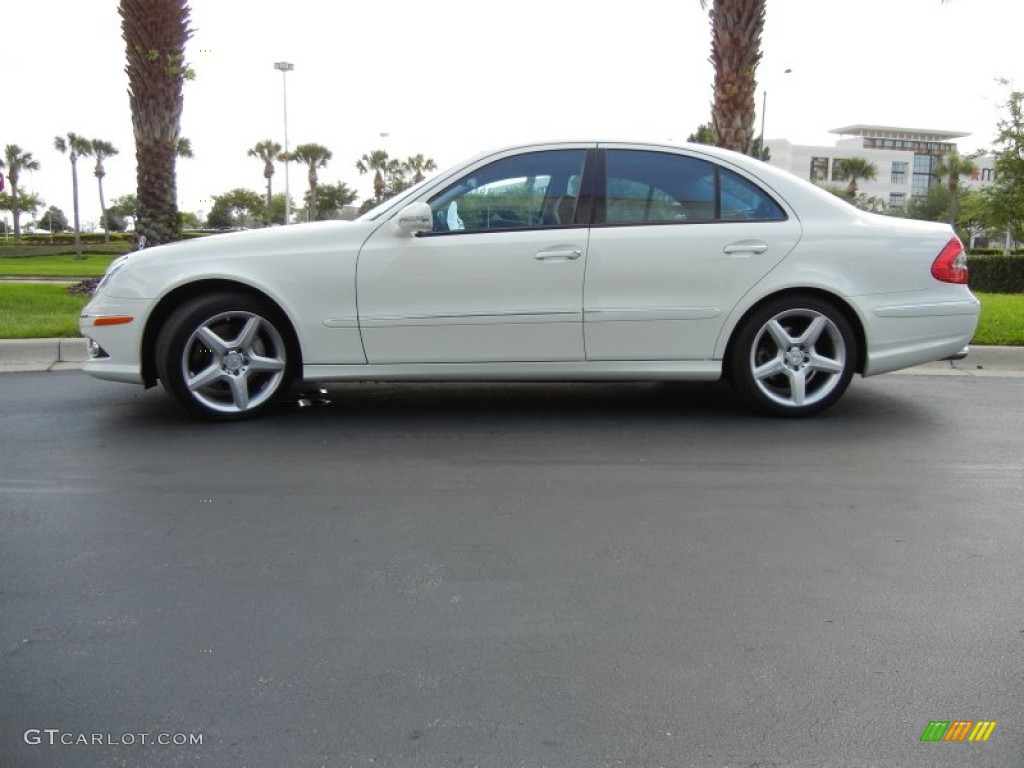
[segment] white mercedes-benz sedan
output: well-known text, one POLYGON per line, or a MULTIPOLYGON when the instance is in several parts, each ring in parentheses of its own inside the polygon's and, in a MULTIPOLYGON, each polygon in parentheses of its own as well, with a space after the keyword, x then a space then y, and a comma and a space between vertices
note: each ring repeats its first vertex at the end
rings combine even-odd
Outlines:
POLYGON ((486 152, 393 198, 352 222, 324 222, 213 236, 132 253, 113 262, 79 320, 91 352, 86 371, 98 378, 153 386, 158 379, 174 399, 196 415, 225 421, 257 414, 299 382, 354 380, 728 380, 757 410, 800 417, 820 412, 841 397, 855 373, 867 376, 964 354, 978 322, 979 304, 968 289, 965 250, 949 226, 865 213, 805 181, 746 156, 702 145, 662 145, 597 141, 545 143, 486 152))

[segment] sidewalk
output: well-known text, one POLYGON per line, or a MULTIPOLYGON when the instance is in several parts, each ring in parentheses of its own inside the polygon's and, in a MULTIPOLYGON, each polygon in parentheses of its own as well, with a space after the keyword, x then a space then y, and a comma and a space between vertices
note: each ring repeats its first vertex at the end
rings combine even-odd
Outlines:
MULTIPOLYGON (((81 338, 63 339, 0 340, 0 372, 78 370, 88 358, 85 340, 81 338)), ((996 346, 972 346, 970 353, 965 359, 957 361, 939 361, 896 372, 903 375, 912 375, 1024 377, 1024 347, 996 346)))

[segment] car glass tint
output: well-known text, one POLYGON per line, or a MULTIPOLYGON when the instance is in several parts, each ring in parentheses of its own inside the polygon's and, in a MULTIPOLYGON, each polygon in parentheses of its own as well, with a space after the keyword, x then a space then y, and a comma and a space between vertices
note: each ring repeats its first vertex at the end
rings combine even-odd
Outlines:
POLYGON ((747 180, 728 170, 720 169, 721 217, 725 220, 781 220, 786 218, 785 213, 775 201, 762 190, 747 180))
POLYGON ((715 190, 714 167, 711 163, 693 158, 658 152, 627 150, 610 150, 607 154, 606 222, 610 224, 707 221, 715 219, 715 190))
POLYGON ((524 154, 502 159, 473 171, 429 200, 434 221, 433 232, 500 230, 554 226, 567 226, 573 224, 585 150, 554 150, 524 154))

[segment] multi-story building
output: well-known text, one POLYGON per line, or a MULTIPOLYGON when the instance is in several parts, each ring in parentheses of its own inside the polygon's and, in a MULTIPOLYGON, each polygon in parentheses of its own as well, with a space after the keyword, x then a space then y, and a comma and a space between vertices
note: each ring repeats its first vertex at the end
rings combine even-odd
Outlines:
MULTIPOLYGON (((925 194, 929 186, 939 181, 934 172, 941 159, 957 146, 953 141, 971 135, 963 132, 857 124, 829 131, 842 137, 832 147, 795 145, 786 140, 770 140, 766 142, 771 154, 770 163, 811 181, 844 186, 847 182, 842 165, 843 160, 856 157, 872 162, 878 170, 875 180, 858 180, 858 192, 878 198, 891 207, 903 206, 911 197, 925 194)), ((987 155, 974 160, 980 170, 970 179, 962 179, 962 185, 967 189, 993 180, 994 157, 987 155)))

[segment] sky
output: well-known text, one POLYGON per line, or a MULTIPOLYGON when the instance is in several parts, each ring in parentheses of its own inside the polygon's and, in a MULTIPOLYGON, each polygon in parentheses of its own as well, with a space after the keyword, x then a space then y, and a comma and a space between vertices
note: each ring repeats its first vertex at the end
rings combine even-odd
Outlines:
MULTIPOLYGON (((497 5, 476 0, 343 2, 331 0, 191 0, 193 35, 185 51, 197 79, 185 84, 182 135, 191 139, 196 158, 178 163, 179 208, 208 213, 212 196, 240 186, 263 192, 262 164, 245 152, 265 138, 284 143, 282 74, 272 64, 287 60, 288 144, 318 142, 333 151, 333 160, 320 173, 321 183, 344 181, 367 197, 372 184, 354 169, 359 156, 378 148, 401 158, 421 152, 445 168, 485 149, 542 139, 610 138, 682 141, 711 115, 710 21, 698 0, 640 0, 612 5, 580 0, 525 0, 497 5)), ((1024 57, 1019 54, 1024 4, 1010 0, 768 0, 762 61, 758 69, 758 132, 765 102, 765 138, 830 146, 838 139, 829 130, 857 123, 964 131, 961 152, 990 147, 1007 90, 998 77, 1024 89, 1024 57)), ((106 201, 135 190, 134 149, 117 0, 10 0, 5 4, 0 76, 6 97, 0 105, 0 147, 13 143, 33 153, 42 168, 23 177, 21 185, 72 215, 70 162, 53 148, 53 137, 69 132, 112 141, 121 154, 106 161, 106 201)), ((82 226, 99 220, 99 200, 90 160, 79 167, 82 226)), ((307 186, 305 169, 292 164, 289 176, 292 197, 299 205, 307 186)), ((277 168, 273 191, 284 190, 284 167, 277 168)))

